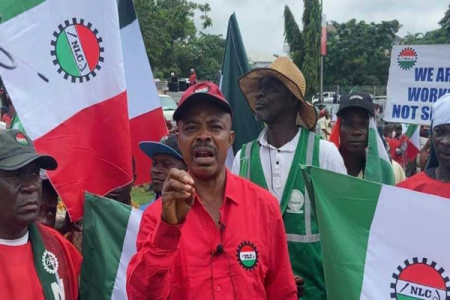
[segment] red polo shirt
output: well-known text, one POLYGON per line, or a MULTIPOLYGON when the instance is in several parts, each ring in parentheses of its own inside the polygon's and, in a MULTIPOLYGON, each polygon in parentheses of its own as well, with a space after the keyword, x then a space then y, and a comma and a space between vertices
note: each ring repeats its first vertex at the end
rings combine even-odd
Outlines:
POLYGON ((137 241, 137 253, 130 262, 127 273, 127 292, 130 300, 147 299, 197 299, 219 300, 246 299, 267 299, 272 300, 297 299, 297 291, 289 259, 284 227, 278 201, 267 191, 227 171, 225 197, 220 212, 222 226, 217 227, 197 196, 191 210, 183 224, 176 226, 169 225, 161 220, 162 201, 158 200, 144 212, 137 241))

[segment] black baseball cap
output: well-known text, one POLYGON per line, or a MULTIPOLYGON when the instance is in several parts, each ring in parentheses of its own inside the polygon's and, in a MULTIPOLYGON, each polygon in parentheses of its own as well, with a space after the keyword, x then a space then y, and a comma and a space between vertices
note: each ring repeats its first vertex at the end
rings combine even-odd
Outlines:
POLYGON ((358 107, 363 109, 367 111, 371 116, 375 116, 375 109, 374 104, 372 98, 369 93, 361 92, 353 92, 341 97, 339 109, 337 113, 337 117, 338 115, 339 117, 343 110, 348 109, 346 108, 358 107))
POLYGON ((178 146, 175 134, 170 135, 162 138, 160 142, 141 142, 139 145, 140 149, 149 157, 152 159, 155 154, 166 154, 172 156, 181 160, 183 159, 181 152, 178 146))
POLYGON ((7 171, 13 171, 21 168, 33 162, 37 162, 41 169, 50 170, 55 170, 57 167, 57 161, 51 156, 37 153, 30 138, 25 134, 18 130, 14 129, 4 129, 0 131, 0 170, 7 171))

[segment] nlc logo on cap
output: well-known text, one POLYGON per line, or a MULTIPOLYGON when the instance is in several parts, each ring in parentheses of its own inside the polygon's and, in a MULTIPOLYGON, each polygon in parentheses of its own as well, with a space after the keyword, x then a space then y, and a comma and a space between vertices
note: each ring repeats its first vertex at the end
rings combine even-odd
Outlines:
POLYGON ((193 92, 196 93, 207 93, 211 90, 210 89, 209 87, 201 87, 197 89, 193 92))
POLYGON ((16 136, 16 141, 23 146, 28 146, 29 144, 29 143, 24 134, 20 133, 17 133, 16 136))

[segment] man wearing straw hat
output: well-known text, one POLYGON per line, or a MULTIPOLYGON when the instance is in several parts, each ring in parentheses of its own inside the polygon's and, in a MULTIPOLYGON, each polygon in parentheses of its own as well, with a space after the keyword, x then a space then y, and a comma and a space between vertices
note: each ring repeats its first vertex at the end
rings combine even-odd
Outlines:
POLYGON ((431 145, 429 160, 425 172, 420 173, 399 184, 398 186, 409 189, 450 199, 450 93, 441 98, 434 104, 433 111, 431 145))
POLYGON ((305 78, 296 65, 287 58, 280 57, 268 68, 256 69, 243 76, 239 81, 240 88, 247 99, 258 120, 264 121, 267 125, 258 139, 245 145, 237 155, 233 165, 233 172, 246 178, 266 189, 276 196, 280 204, 286 231, 292 267, 295 274, 303 277, 305 281, 304 290, 304 300, 321 300, 326 299, 325 287, 318 227, 304 183, 299 165, 312 165, 340 173, 346 174, 346 169, 342 158, 337 148, 333 144, 323 140, 312 132, 317 122, 317 114, 315 108, 305 100, 304 96, 306 88, 305 78))

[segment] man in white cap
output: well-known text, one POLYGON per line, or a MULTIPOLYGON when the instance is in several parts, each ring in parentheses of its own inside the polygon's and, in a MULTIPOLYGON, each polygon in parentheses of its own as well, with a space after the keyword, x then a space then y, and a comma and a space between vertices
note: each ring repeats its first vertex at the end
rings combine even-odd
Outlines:
POLYGON ((420 173, 401 183, 397 186, 420 192, 439 196, 450 199, 450 93, 441 98, 434 104, 433 109, 431 144, 430 154, 427 167, 425 171, 420 173))
POLYGON ((267 126, 257 140, 244 145, 237 155, 233 165, 232 172, 240 175, 268 190, 277 198, 280 204, 288 242, 290 258, 294 274, 304 278, 304 300, 326 300, 326 295, 319 234, 316 218, 312 211, 311 203, 305 188, 304 180, 299 165, 312 165, 343 174, 347 173, 343 160, 336 146, 310 131, 315 128, 317 121, 317 114, 315 108, 305 100, 304 96, 306 88, 306 84, 304 76, 294 63, 285 57, 280 57, 269 68, 257 69, 246 74, 239 81, 240 88, 247 99, 258 120, 265 122, 267 126))

